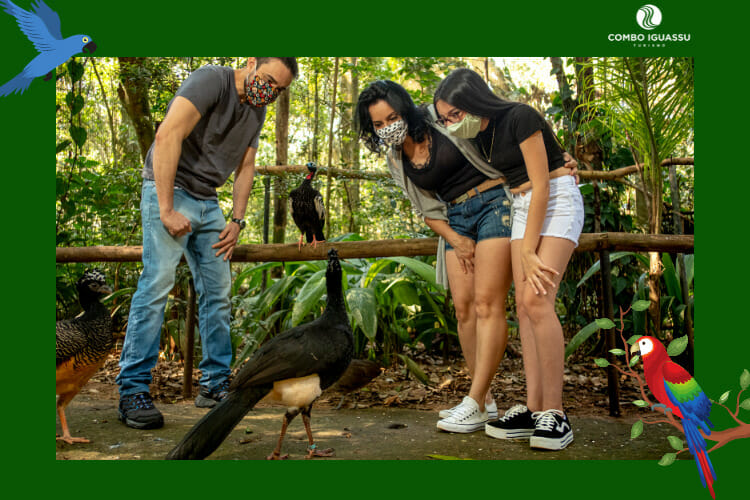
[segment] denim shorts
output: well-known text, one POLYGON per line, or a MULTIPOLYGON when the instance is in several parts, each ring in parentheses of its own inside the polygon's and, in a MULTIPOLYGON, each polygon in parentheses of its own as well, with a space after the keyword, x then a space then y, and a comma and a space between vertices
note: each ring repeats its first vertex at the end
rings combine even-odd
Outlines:
MULTIPOLYGON (((575 177, 564 175, 550 180, 549 198, 545 218, 540 235, 563 238, 574 242, 577 247, 584 222, 584 211, 583 200, 579 189, 575 182, 575 177)), ((512 195, 514 213, 513 217, 511 241, 524 238, 529 206, 531 198, 530 191, 512 195)))
MULTIPOLYGON (((457 204, 448 206, 448 217, 450 227, 459 234, 471 239, 476 242, 492 238, 508 238, 511 234, 511 202, 507 195, 503 185, 499 185, 457 204)), ((451 246, 446 242, 446 251, 451 250, 451 246)))

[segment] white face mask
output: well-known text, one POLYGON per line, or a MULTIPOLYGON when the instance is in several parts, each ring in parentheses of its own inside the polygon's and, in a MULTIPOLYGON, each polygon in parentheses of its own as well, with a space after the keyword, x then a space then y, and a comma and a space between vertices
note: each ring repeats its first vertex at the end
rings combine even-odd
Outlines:
POLYGON ((406 122, 402 119, 375 131, 378 137, 384 141, 388 146, 399 146, 403 144, 407 135, 408 128, 406 122))
POLYGON ((450 124, 446 127, 449 133, 457 138, 466 139, 471 139, 477 136, 481 128, 481 118, 470 114, 466 113, 464 118, 459 122, 450 124))

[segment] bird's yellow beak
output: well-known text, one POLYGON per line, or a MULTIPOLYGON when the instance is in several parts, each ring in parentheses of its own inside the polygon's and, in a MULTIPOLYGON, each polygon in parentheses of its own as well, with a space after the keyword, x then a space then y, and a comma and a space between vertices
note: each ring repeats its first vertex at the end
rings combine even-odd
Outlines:
POLYGON ((639 347, 640 346, 636 343, 631 346, 630 351, 631 355, 633 353, 640 352, 639 347))

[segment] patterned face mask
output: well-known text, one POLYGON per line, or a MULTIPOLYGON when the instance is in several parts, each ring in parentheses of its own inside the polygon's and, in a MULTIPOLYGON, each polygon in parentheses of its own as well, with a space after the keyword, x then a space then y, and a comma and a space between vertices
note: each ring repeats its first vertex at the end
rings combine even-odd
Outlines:
POLYGON ((265 106, 274 102, 281 92, 279 89, 275 88, 269 83, 261 79, 256 75, 251 83, 246 81, 245 87, 247 98, 247 103, 259 107, 265 106))
POLYGON ((402 119, 375 131, 379 138, 385 142, 388 146, 398 146, 402 145, 406 137, 408 128, 404 120, 402 119))

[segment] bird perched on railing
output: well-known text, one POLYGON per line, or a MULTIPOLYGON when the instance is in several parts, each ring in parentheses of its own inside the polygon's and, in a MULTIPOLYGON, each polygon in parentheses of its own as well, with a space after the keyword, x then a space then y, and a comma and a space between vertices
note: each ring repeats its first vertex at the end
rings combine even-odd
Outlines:
POLYGON ((290 201, 290 209, 294 222, 301 232, 298 244, 300 251, 304 239, 315 248, 318 242, 326 240, 323 231, 325 220, 325 207, 321 193, 312 187, 312 182, 315 176, 317 169, 315 163, 310 162, 306 165, 309 172, 299 187, 292 190, 289 195, 290 201))
POLYGON ((325 389, 335 383, 344 372, 352 359, 353 349, 353 339, 342 290, 342 272, 336 249, 329 249, 326 275, 327 303, 323 314, 314 320, 282 332, 262 345, 241 369, 231 383, 228 396, 203 417, 183 438, 179 444, 167 455, 166 459, 203 459, 212 453, 224 440, 250 409, 262 399, 282 403, 288 407, 285 415, 277 446, 267 459, 280 459, 281 446, 289 423, 301 412, 309 443, 307 459, 316 456, 331 456, 333 450, 319 450, 315 445, 310 425, 310 414, 313 403, 325 389))
POLYGON ((655 338, 643 335, 631 348, 631 352, 639 351, 644 364, 644 374, 648 388, 659 402, 655 407, 660 406, 681 419, 689 451, 695 459, 703 486, 708 488, 711 495, 715 499, 713 484, 716 477, 713 466, 707 454, 705 440, 700 433, 699 426, 707 436, 711 433, 709 427, 714 427, 709 418, 711 402, 693 377, 681 366, 671 361, 663 344, 655 338))
POLYGON ((57 409, 63 433, 57 440, 62 440, 70 444, 78 442, 87 443, 88 439, 80 437, 71 437, 65 414, 65 408, 96 371, 103 365, 114 344, 111 315, 108 309, 99 300, 104 295, 112 293, 112 289, 106 284, 104 275, 99 269, 86 271, 76 283, 80 303, 84 311, 83 315, 72 319, 57 321, 56 326, 56 379, 57 409))

